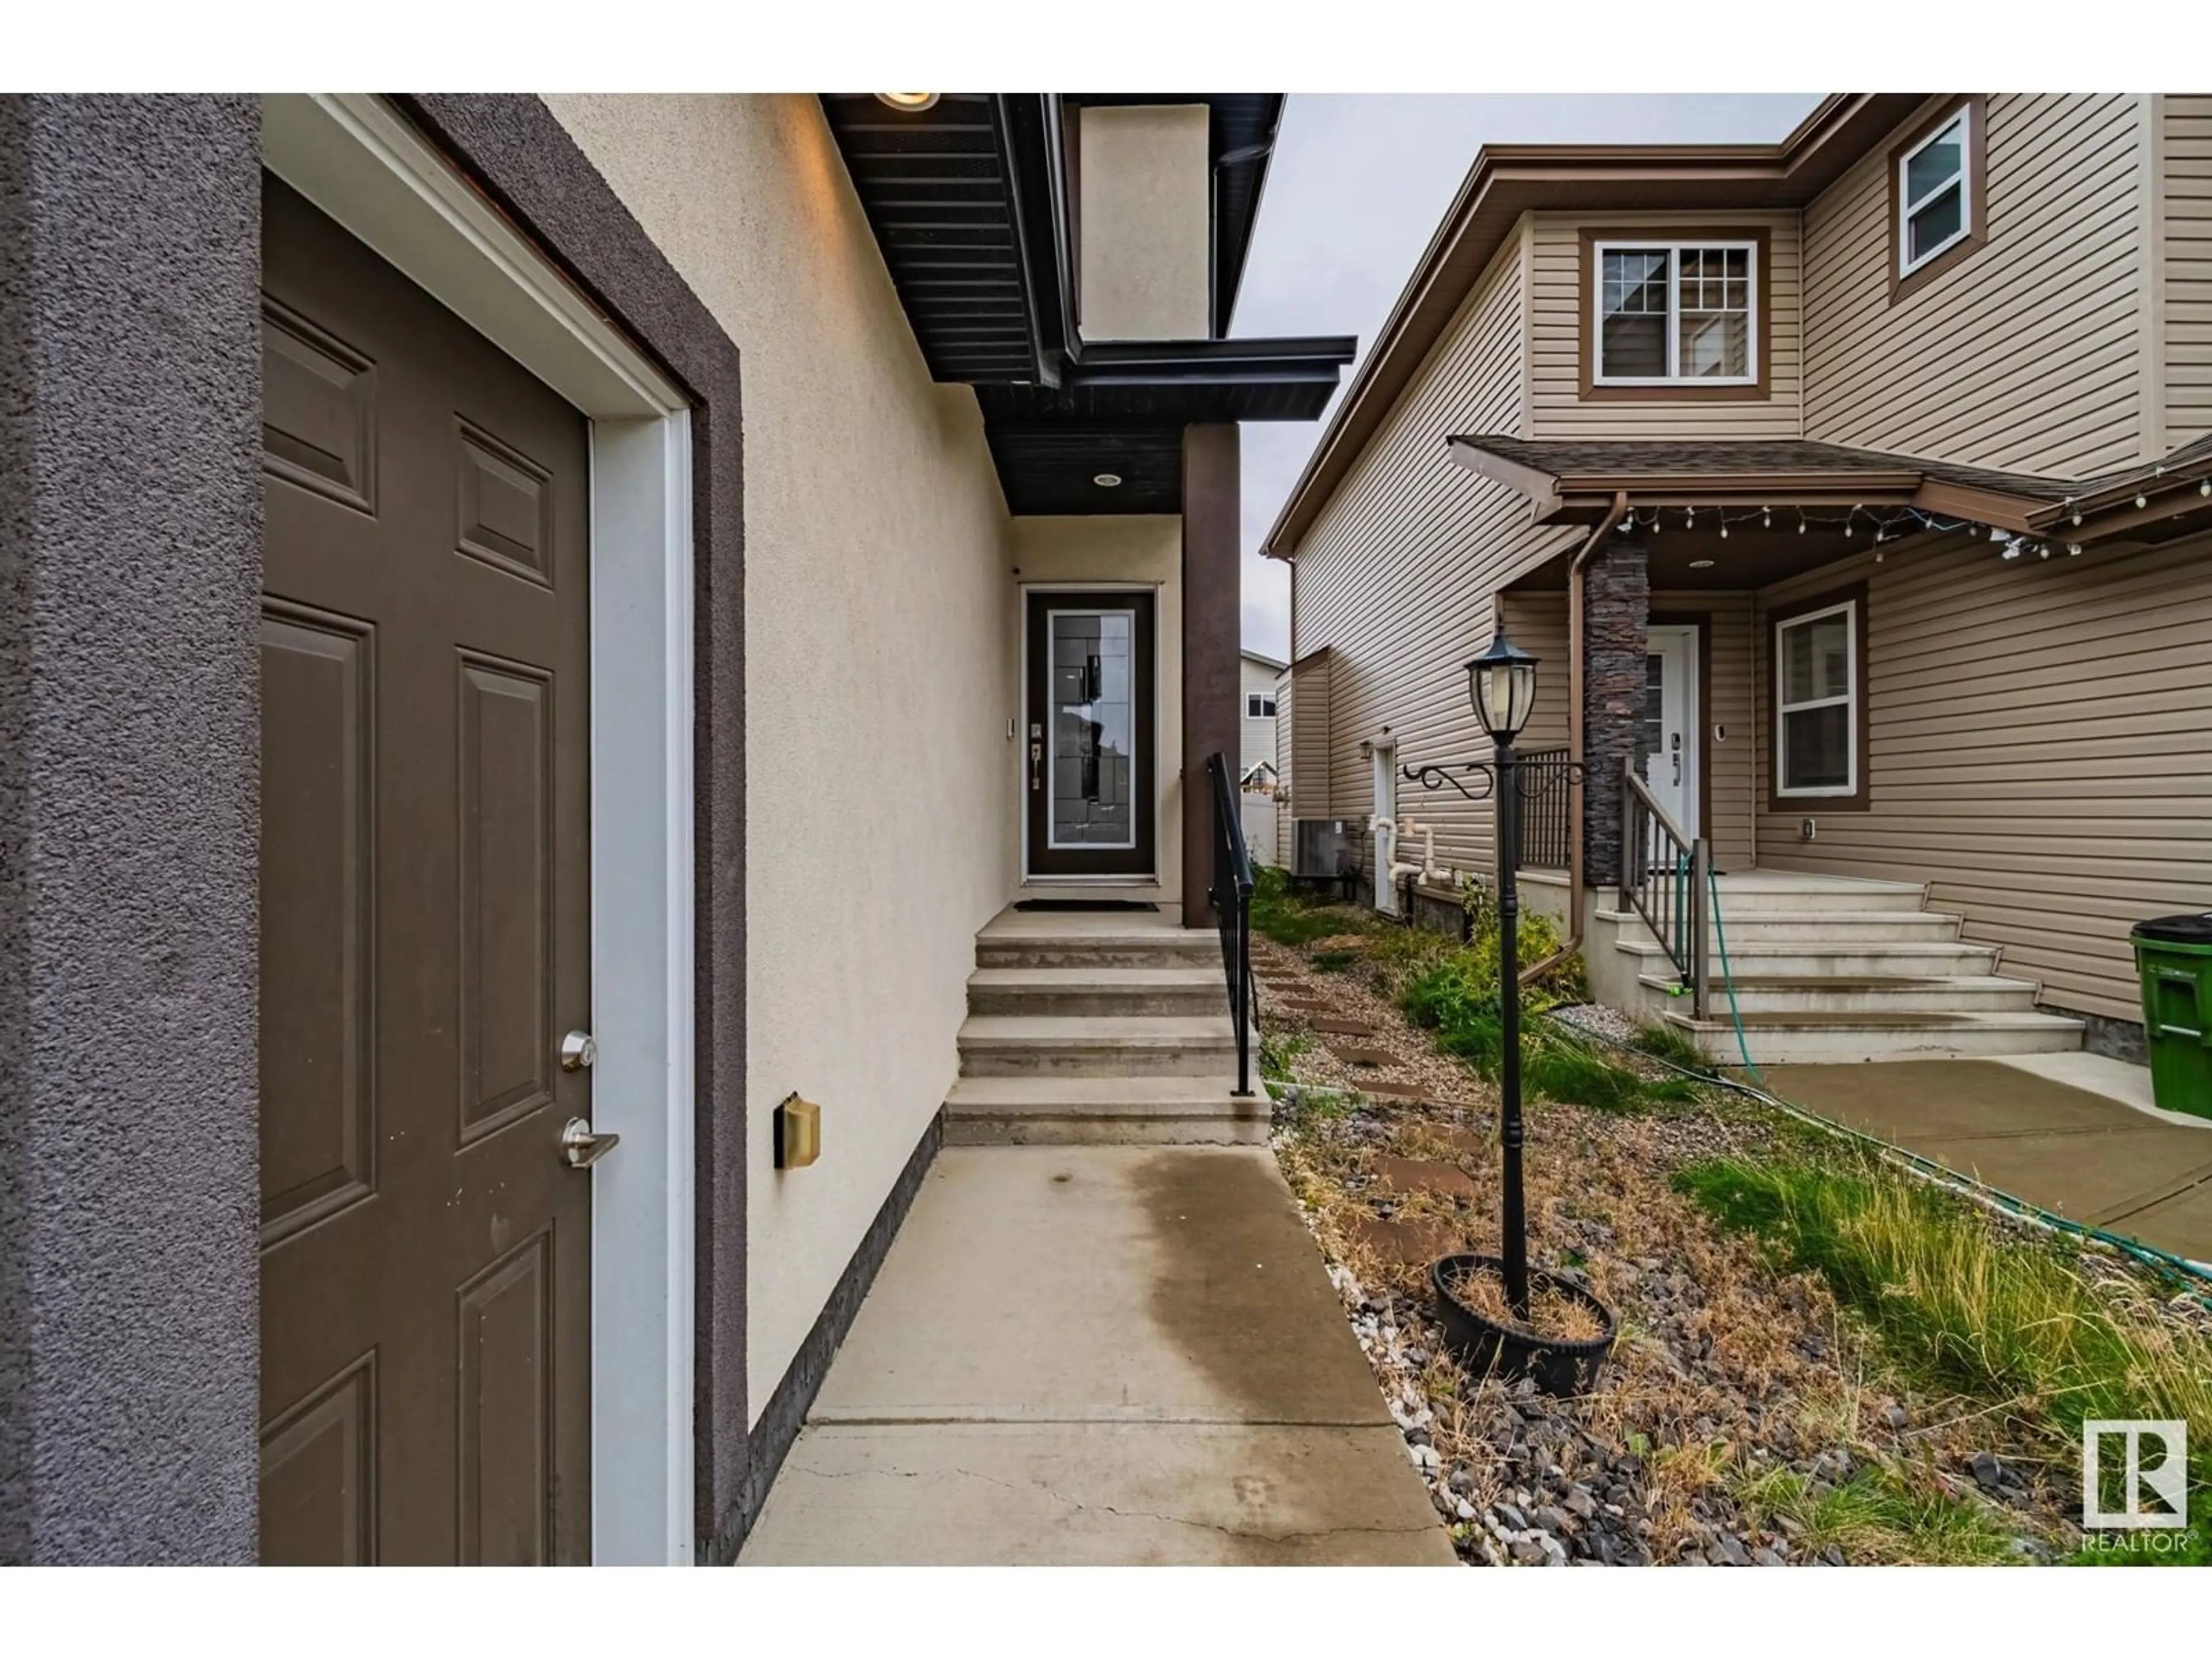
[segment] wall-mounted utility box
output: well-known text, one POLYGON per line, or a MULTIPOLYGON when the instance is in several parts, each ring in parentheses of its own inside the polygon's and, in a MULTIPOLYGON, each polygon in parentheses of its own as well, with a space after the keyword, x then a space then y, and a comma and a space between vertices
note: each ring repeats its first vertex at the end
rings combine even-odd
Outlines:
POLYGON ((820 1153, 820 1106, 804 1099, 795 1093, 788 1095, 775 1109, 775 1167, 787 1169, 805 1167, 816 1162, 820 1153))

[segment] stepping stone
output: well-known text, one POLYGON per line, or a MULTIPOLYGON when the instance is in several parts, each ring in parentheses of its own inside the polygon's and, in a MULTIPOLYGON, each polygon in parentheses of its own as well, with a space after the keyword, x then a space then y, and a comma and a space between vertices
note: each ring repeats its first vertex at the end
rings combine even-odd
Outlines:
POLYGON ((1439 1257, 1459 1252, 1462 1244, 1454 1229, 1433 1217, 1389 1221, 1364 1212, 1347 1221, 1345 1229, 1349 1237, 1364 1245, 1388 1263, 1403 1267, 1424 1267, 1439 1257))
POLYGON ((1376 1158, 1371 1167, 1379 1184, 1388 1190, 1403 1194, 1424 1193, 1454 1200, 1473 1200, 1480 1191, 1472 1178, 1453 1165, 1432 1161, 1386 1156, 1376 1158))
POLYGON ((1282 1000, 1285 1007, 1295 1012, 1311 1014, 1323 1013, 1334 1006, 1333 1003, 1308 997, 1286 996, 1282 1000))
POLYGON ((1420 1132, 1425 1138, 1447 1146, 1456 1155, 1468 1158, 1487 1157, 1490 1150, 1485 1138, 1474 1131, 1455 1125, 1425 1124, 1420 1132))
POLYGON ((1342 1046, 1332 1043, 1328 1046, 1330 1052, 1347 1064, 1356 1066, 1385 1067, 1399 1065, 1398 1057, 1390 1052, 1376 1048, 1346 1045, 1342 1046))
MULTIPOLYGON (((1322 1032, 1370 1038, 1376 1035, 1376 1027, 1371 1022, 1338 1017, 1317 1017, 1308 1022, 1315 1030, 1322 1032)), ((1326 1007, 1328 1004, 1314 1004, 1314 1007, 1326 1007)))

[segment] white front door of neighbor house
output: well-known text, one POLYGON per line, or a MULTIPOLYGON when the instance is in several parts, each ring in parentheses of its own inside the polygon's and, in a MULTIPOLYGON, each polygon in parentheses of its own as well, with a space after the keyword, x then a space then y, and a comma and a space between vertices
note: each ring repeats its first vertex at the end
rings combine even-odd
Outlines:
POLYGON ((1649 630, 1646 686, 1642 707, 1646 755, 1644 777, 1653 793, 1678 826, 1692 837, 1702 833, 1699 815, 1698 672, 1698 629, 1691 625, 1652 625, 1649 630))

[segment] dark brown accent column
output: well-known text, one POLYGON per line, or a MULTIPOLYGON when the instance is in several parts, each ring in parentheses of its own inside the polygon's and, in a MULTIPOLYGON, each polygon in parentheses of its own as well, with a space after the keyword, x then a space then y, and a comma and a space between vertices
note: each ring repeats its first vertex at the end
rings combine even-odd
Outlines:
POLYGON ((1584 568, 1584 757, 1588 769, 1583 793, 1584 884, 1593 888, 1618 883, 1621 874, 1622 770, 1626 757, 1642 763, 1642 706, 1646 687, 1650 602, 1647 549, 1641 542, 1625 537, 1608 538, 1606 551, 1584 568))
POLYGON ((1206 761, 1218 752, 1235 765, 1242 741, 1239 718, 1241 595, 1238 565, 1241 502, 1240 433, 1235 423, 1186 427, 1183 439, 1182 617, 1183 924, 1192 927, 1212 926, 1216 917, 1209 900, 1214 812, 1206 761))
POLYGON ((238 1564, 256 1559, 258 1476, 258 807, 261 499, 258 100, 250 97, 0 97, 0 1564, 238 1564))

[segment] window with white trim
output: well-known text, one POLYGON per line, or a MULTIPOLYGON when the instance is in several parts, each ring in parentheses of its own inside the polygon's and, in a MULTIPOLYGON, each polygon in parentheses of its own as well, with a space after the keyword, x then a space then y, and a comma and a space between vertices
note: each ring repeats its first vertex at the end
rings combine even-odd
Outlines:
POLYGON ((1687 244, 1612 241, 1596 243, 1594 382, 1598 385, 1750 384, 1758 379, 1757 343, 1758 245, 1753 240, 1687 244))
POLYGON ((1966 239, 1972 233, 1975 204, 1972 200, 1969 145, 1972 142, 1967 107, 1962 106, 1944 123, 1898 157, 1896 189, 1899 218, 1899 276, 1908 276, 1966 239))
POLYGON ((1271 695, 1253 693, 1247 696, 1247 718, 1273 718, 1276 713, 1275 700, 1271 695))
POLYGON ((1847 600, 1776 623, 1776 793, 1784 796, 1850 796, 1857 792, 1859 701, 1856 600, 1847 600))

